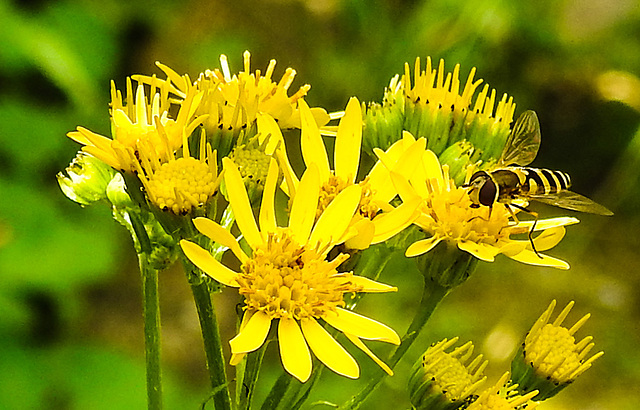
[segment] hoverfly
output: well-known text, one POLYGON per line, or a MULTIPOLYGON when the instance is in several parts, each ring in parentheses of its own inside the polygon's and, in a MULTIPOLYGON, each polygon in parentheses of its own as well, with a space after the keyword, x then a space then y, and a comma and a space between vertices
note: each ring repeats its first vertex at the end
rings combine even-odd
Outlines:
MULTIPOLYGON (((586 197, 569 190, 571 183, 569 175, 561 171, 527 167, 536 157, 541 141, 540 125, 536 113, 530 110, 524 112, 516 121, 498 161, 497 167, 489 171, 478 171, 473 174, 467 185, 469 195, 474 207, 486 206, 491 207, 496 203, 502 203, 511 211, 511 206, 533 215, 537 219, 536 214, 519 205, 512 202, 517 199, 532 200, 571 210, 603 215, 614 215, 610 210, 586 197)), ((530 239, 535 223, 529 234, 530 239)))

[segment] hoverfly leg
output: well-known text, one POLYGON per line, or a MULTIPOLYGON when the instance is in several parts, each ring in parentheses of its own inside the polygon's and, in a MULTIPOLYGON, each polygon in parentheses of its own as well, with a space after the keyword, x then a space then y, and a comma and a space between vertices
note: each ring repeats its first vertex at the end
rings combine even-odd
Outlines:
MULTIPOLYGON (((524 212, 525 212, 534 217, 534 221, 528 233, 528 238, 531 244, 533 250, 536 255, 541 259, 543 259, 543 257, 537 250, 534 243, 533 238, 533 233, 537 224, 538 220, 538 214, 523 207, 512 203, 508 206, 512 206, 524 212)), ((515 219, 515 214, 512 213, 514 217, 515 219)), ((517 217, 516 220, 517 222, 517 217)))
MULTIPOLYGON (((488 215, 486 219, 479 215, 473 217, 466 221, 468 223, 474 220, 475 219, 480 219, 486 222, 488 222, 490 219, 491 218, 492 206, 489 206, 489 211, 488 215)), ((473 203, 470 207, 476 209, 480 207, 478 206, 474 206, 473 203)))

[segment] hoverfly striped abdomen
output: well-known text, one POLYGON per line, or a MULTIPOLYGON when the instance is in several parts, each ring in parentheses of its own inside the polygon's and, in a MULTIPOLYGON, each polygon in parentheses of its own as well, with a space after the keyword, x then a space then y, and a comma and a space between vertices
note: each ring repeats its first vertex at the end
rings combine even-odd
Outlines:
POLYGON ((561 171, 545 169, 543 168, 519 167, 512 167, 516 170, 523 173, 525 179, 522 185, 522 193, 525 195, 543 195, 554 194, 569 189, 571 185, 571 181, 569 175, 561 171))

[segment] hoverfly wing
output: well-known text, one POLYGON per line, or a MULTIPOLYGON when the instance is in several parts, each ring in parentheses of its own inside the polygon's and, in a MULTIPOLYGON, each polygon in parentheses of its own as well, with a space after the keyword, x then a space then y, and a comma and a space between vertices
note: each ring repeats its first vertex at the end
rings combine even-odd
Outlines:
POLYGON ((534 111, 529 110, 522 113, 516 121, 507 140, 499 161, 500 164, 504 166, 514 165, 525 166, 533 162, 537 154, 541 141, 541 136, 540 127, 537 115, 534 111))
POLYGON ((603 215, 609 216, 613 215, 613 212, 603 206, 584 196, 574 192, 566 190, 563 190, 555 193, 540 195, 531 195, 527 198, 540 202, 566 209, 581 212, 603 215))

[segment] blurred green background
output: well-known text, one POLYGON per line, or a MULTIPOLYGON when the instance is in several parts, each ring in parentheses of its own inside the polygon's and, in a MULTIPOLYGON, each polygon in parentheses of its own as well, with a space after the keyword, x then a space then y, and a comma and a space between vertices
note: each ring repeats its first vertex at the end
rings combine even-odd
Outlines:
MULTIPOLYGON (((581 224, 569 228, 566 239, 550 253, 571 262, 569 272, 525 266, 501 257, 493 264, 482 263, 474 276, 444 300, 411 355, 416 358, 431 342, 456 335, 471 341, 490 360, 489 375, 492 382, 508 368, 511 354, 528 328, 554 297, 560 308, 573 299, 577 303, 567 322, 572 324, 589 311, 593 316, 577 337, 592 335, 605 356, 559 396, 541 405, 541 409, 636 409, 640 399, 640 283, 638 246, 640 242, 640 133, 640 8, 635 0, 544 0, 535 2, 434 0, 430 1, 269 0, 126 2, 112 0, 0 1, 0 272, 0 409, 128 409, 145 407, 143 343, 140 283, 131 241, 103 205, 82 209, 61 194, 54 175, 66 167, 79 147, 64 135, 79 125, 109 136, 109 81, 113 79, 121 90, 127 75, 157 73, 156 59, 193 78, 204 69, 219 67, 219 53, 228 55, 233 73, 242 69, 242 51, 251 50, 253 68, 265 69, 270 58, 277 58, 276 79, 291 65, 298 73, 293 89, 307 83, 313 85, 306 101, 333 111, 342 110, 352 94, 364 101, 379 101, 390 78, 417 57, 445 58, 448 71, 460 62, 464 79, 472 66, 490 86, 515 97, 518 113, 533 108, 540 118, 544 142, 534 166, 562 169, 572 175, 575 190, 611 208, 617 214, 611 218, 580 214, 581 224)), ((177 267, 161 275, 164 373, 167 409, 195 408, 208 397, 206 372, 196 316, 184 276, 177 267)), ((373 295, 364 299, 359 311, 403 332, 417 302, 420 279, 410 263, 399 258, 383 274, 382 280, 400 287, 394 295, 373 295)), ((408 408, 405 385, 411 363, 405 362, 364 408, 408 408)), ((325 371, 321 389, 311 399, 340 403, 361 385, 325 371)), ((233 337, 237 298, 231 293, 214 297, 223 320, 223 339, 233 337)), ((544 216, 571 214, 560 209, 542 209, 544 216)), ((373 365, 358 355, 364 375, 373 365)))

